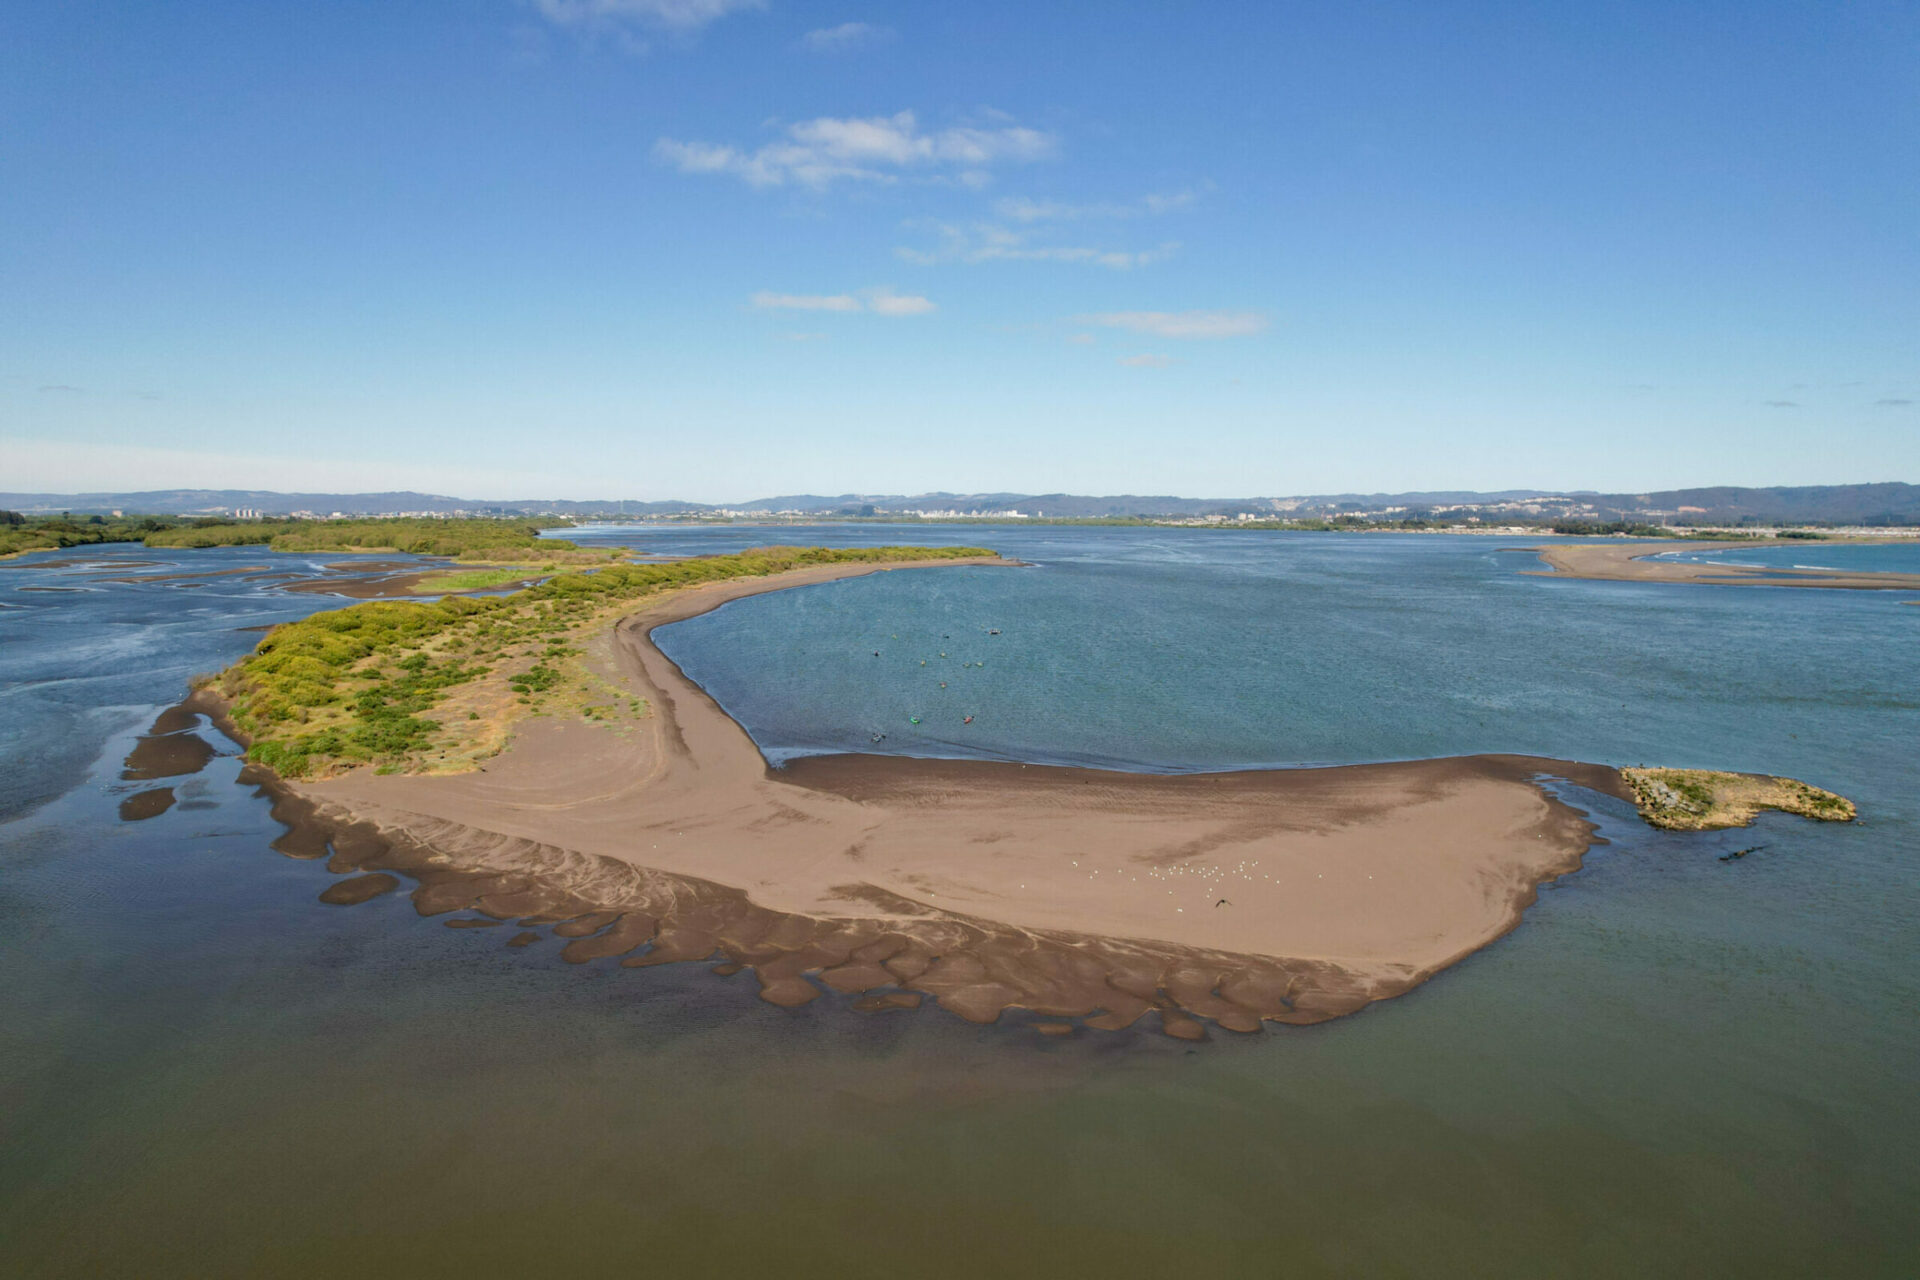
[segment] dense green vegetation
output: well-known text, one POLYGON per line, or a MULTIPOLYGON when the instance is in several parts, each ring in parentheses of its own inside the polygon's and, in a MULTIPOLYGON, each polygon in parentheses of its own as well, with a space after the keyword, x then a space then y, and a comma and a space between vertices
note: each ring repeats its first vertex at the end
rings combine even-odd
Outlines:
POLYGON ((212 518, 128 517, 101 516, 34 518, 0 510, 0 555, 108 542, 140 542, 155 548, 198 548, 257 545, 284 552, 384 551, 460 558, 469 561, 599 562, 617 554, 612 550, 582 550, 569 541, 541 538, 542 522, 506 519, 379 518, 360 520, 232 520, 212 518))
POLYGON ((33 518, 11 511, 0 511, 0 557, 32 551, 115 542, 139 542, 154 532, 168 529, 174 523, 164 518, 133 518, 100 516, 33 518))
POLYGON ((196 522, 188 527, 156 532, 146 539, 149 546, 189 548, 240 545, 264 545, 282 552, 386 551, 477 560, 526 559, 529 551, 561 553, 579 550, 571 541, 542 539, 540 522, 498 519, 379 518, 362 520, 301 520, 229 522, 196 522))
POLYGON ((149 546, 172 548, 201 548, 249 545, 269 545, 275 537, 295 529, 299 522, 285 521, 243 521, 237 522, 202 520, 154 534, 148 541, 149 546))
MULTIPOLYGON (((430 766, 459 767, 503 742, 505 720, 570 691, 578 701, 595 693, 574 640, 641 598, 678 587, 818 565, 960 558, 995 554, 978 548, 887 547, 854 549, 767 547, 731 555, 660 564, 617 564, 591 572, 565 573, 510 595, 491 598, 451 597, 433 602, 369 601, 274 628, 251 654, 215 679, 237 725, 252 739, 248 757, 293 778, 313 775, 368 762, 389 771, 430 766)), ((608 708, 580 702, 580 713, 596 718, 608 708)), ((619 692, 597 691, 618 703, 619 692)))
POLYGON ((1578 520, 1560 520, 1550 525, 1552 533, 1575 536, 1599 536, 1626 535, 1636 537, 1675 537, 1672 531, 1662 526, 1638 522, 1615 521, 1605 522, 1578 520))

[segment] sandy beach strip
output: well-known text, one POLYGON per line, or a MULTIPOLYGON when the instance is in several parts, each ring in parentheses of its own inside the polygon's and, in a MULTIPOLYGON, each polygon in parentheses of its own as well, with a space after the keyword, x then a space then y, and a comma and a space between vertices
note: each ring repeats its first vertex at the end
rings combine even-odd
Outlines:
POLYGON ((1732 564, 1712 564, 1653 558, 1664 553, 1738 549, 1769 546, 1797 546, 1815 556, 1818 546, 1879 541, 1871 538, 1824 542, 1772 539, 1730 544, 1724 541, 1640 541, 1575 544, 1549 544, 1532 548, 1551 569, 1521 571, 1530 575, 1568 577, 1596 580, 1871 590, 1920 590, 1920 574, 1811 568, 1776 569, 1732 564))
POLYGON ((805 1003, 830 987, 890 1008, 927 995, 961 1016, 988 1022, 1011 1006, 1118 1028, 1155 1009, 1170 1034, 1200 1034, 1195 1015, 1241 1031, 1265 1020, 1315 1022, 1403 992, 1513 928, 1543 882, 1574 869, 1592 840, 1592 825, 1540 783, 1552 775, 1624 797, 1614 769, 1524 757, 1488 756, 1345 767, 1169 776, 1000 763, 849 755, 811 758, 773 771, 741 728, 650 641, 653 629, 751 594, 915 565, 848 564, 689 588, 649 604, 597 640, 591 660, 652 711, 619 725, 536 718, 481 772, 448 776, 379 776, 366 769, 319 783, 283 783, 260 770, 287 821, 325 833, 306 847, 335 849, 341 868, 436 872, 415 897, 423 911, 471 906, 499 917, 598 919, 569 958, 627 955, 629 965, 718 957, 754 972, 774 1003, 805 1003))

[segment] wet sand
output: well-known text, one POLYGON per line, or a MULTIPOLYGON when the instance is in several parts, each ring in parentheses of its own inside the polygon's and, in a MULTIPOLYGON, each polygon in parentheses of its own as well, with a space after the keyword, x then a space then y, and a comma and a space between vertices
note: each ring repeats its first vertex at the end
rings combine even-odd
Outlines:
POLYGON ((423 569, 418 561, 368 561, 357 563, 347 562, 331 563, 325 566, 326 573, 285 583, 280 589, 295 593, 336 595, 355 600, 405 598, 410 596, 418 582, 430 574, 441 572, 452 566, 452 561, 433 561, 423 569))
POLYGON ((1553 544, 1532 548, 1552 570, 1524 570, 1525 574, 1604 580, 1876 590, 1920 590, 1920 574, 1819 569, 1779 569, 1750 566, 1702 564, 1649 558, 1666 552, 1741 549, 1756 547, 1793 546, 1806 548, 1811 556, 1822 546, 1879 540, 1855 539, 1809 542, 1797 540, 1774 539, 1730 544, 1724 541, 1647 542, 1643 541, 1597 544, 1553 544))
POLYGON ((1314 1023, 1401 993, 1514 928, 1541 883, 1577 868, 1593 827, 1538 783, 1543 774, 1624 796, 1613 769, 1523 757, 1487 756, 1334 768, 1165 776, 998 763, 849 756, 811 758, 771 771, 745 732, 650 642, 651 630, 750 594, 905 566, 841 565, 691 588, 650 604, 593 643, 591 660, 654 710, 622 726, 534 719, 480 773, 430 777, 377 776, 365 770, 319 783, 287 784, 256 768, 302 856, 332 853, 334 870, 397 869, 425 877, 414 899, 423 915, 468 908, 526 924, 583 918, 592 931, 566 944, 569 961, 625 956, 629 966, 714 958, 753 970, 770 1002, 800 1005, 829 989, 866 996, 863 1008, 901 1007, 923 993, 962 1017, 990 1022, 1011 1006, 1117 1029, 1156 1009, 1163 1031, 1198 1039, 1204 1018, 1233 1030, 1256 1030, 1263 1019, 1314 1023))
POLYGON ((190 731, 194 721, 190 716, 186 725, 171 719, 180 709, 174 708, 163 714, 150 733, 140 737, 125 761, 121 776, 123 780, 152 780, 190 775, 199 772, 217 752, 204 738, 190 731), (162 728, 170 723, 177 727, 162 728))
MULTIPOLYGON (((460 572, 471 568, 481 570, 497 567, 493 565, 467 566, 455 561, 445 561, 421 570, 415 562, 386 562, 368 565, 334 564, 326 566, 331 574, 288 583, 281 589, 296 593, 336 595, 355 600, 398 599, 420 598, 419 588, 427 578, 449 571, 460 572), (338 572, 350 569, 358 571, 351 573, 338 572)), ((553 575, 553 570, 529 569, 523 577, 484 588, 428 594, 473 595, 515 590, 538 583, 553 575)))
POLYGON ((87 581, 94 582, 128 584, 141 584, 202 585, 206 580, 224 577, 265 574, 269 567, 265 565, 251 565, 196 574, 187 573, 156 575, 151 574, 96 577, 90 577, 87 581))
POLYGON ((172 807, 176 799, 173 788, 165 787, 140 792, 121 801, 118 811, 121 821, 142 821, 158 816, 172 807))

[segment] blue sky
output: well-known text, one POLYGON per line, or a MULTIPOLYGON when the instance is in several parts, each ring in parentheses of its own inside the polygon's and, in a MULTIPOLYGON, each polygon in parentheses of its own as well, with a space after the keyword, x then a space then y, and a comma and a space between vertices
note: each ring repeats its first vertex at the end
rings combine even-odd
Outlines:
POLYGON ((74 3, 0 12, 0 489, 125 489, 193 485, 346 490, 408 487, 482 497, 681 497, 720 501, 789 492, 996 490, 1248 495, 1466 487, 1649 488, 1920 479, 1920 6, 1902 4, 828 3, 776 0, 461 0, 457 3, 74 3))

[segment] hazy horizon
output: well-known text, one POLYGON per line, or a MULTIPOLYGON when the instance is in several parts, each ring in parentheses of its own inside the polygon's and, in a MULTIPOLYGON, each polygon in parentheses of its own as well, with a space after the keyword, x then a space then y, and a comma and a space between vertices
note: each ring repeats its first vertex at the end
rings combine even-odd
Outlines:
POLYGON ((488 502, 542 501, 589 502, 684 502, 723 506, 764 501, 785 496, 827 498, 978 498, 1003 496, 1023 499, 1056 496, 1087 498, 1160 497, 1189 501, 1264 500, 1342 496, 1405 497, 1451 494, 1484 497, 1525 494, 1545 496, 1608 496, 1670 493, 1712 489, 1822 489, 1914 484, 1906 480, 1882 479, 1823 483, 1648 485, 1618 489, 1554 488, 1543 486, 1382 488, 1376 485, 1334 490, 1200 493, 1142 489, 1122 491, 1027 490, 1001 486, 976 489, 938 488, 889 491, 832 486, 804 491, 796 489, 712 498, 702 495, 674 494, 660 499, 608 490, 581 497, 518 490, 496 494, 458 493, 435 489, 384 485, 360 489, 281 488, 256 484, 213 485, 194 484, 123 487, 93 485, 66 489, 23 489, 0 491, 9 495, 72 496, 110 494, 153 494, 183 492, 239 492, 272 493, 284 496, 331 494, 346 496, 375 496, 398 494, 488 502))

